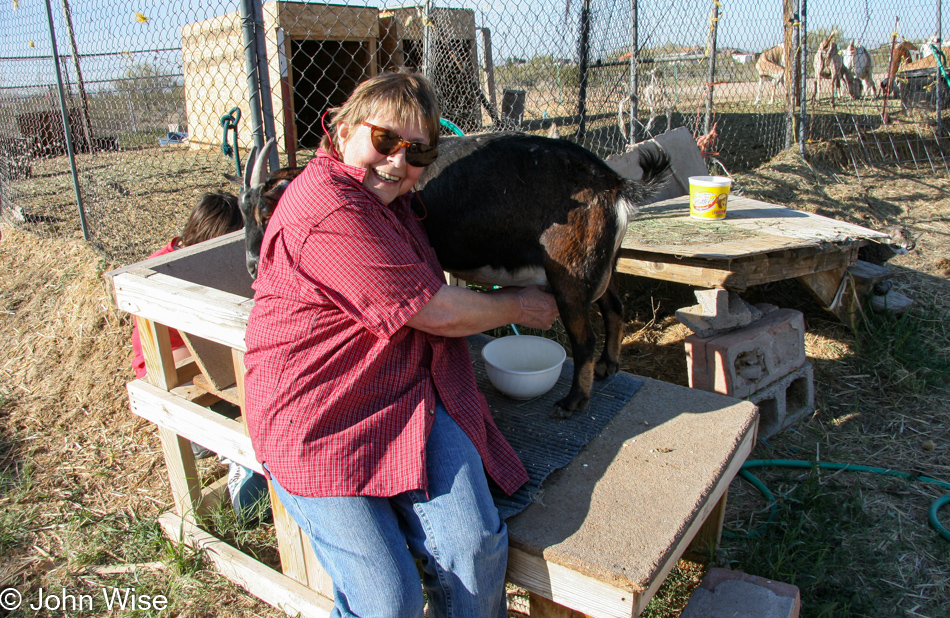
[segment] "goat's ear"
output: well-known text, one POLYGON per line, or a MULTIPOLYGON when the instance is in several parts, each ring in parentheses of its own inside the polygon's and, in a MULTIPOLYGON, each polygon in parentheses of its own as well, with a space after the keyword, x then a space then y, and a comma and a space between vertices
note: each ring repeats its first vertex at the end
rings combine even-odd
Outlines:
POLYGON ((270 188, 267 191, 264 195, 275 202, 278 202, 283 193, 289 185, 290 181, 286 179, 282 179, 276 183, 270 188))

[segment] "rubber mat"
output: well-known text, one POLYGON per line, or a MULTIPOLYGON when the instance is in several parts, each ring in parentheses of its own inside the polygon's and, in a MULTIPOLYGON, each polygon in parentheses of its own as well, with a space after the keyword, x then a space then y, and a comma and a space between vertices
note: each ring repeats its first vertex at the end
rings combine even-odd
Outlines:
POLYGON ((603 380, 594 382, 590 403, 585 410, 575 412, 570 419, 550 418, 549 412, 559 400, 569 392, 573 377, 573 362, 569 359, 564 363, 560 377, 554 387, 544 395, 530 401, 519 401, 508 398, 493 386, 487 376, 480 350, 491 339, 483 334, 467 338, 478 385, 487 400, 497 426, 516 452, 528 471, 529 481, 512 495, 508 496, 490 481, 493 498, 503 520, 520 512, 532 502, 546 477, 556 469, 566 466, 589 441, 594 438, 644 383, 626 373, 615 374, 603 380))

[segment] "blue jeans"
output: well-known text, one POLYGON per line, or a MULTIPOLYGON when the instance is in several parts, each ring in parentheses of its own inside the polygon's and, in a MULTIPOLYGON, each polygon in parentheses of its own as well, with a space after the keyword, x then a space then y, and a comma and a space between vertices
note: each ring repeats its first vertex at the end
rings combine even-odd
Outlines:
POLYGON ((415 559, 419 560, 431 618, 503 618, 507 616, 504 580, 507 562, 507 528, 492 501, 482 463, 473 444, 439 402, 426 450, 429 499, 423 491, 409 491, 390 498, 374 497, 305 498, 289 494, 272 478, 273 485, 286 510, 310 538, 317 557, 334 582, 334 616, 413 618, 423 616, 424 601, 415 559))

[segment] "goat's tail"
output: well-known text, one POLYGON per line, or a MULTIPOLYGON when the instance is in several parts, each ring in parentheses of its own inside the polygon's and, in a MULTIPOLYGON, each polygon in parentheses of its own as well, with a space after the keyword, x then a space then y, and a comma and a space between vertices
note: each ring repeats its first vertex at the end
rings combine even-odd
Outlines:
POLYGON ((639 162, 643 174, 641 179, 628 182, 621 194, 622 199, 627 203, 629 214, 633 214, 637 207, 642 204, 658 192, 668 181, 670 177, 669 172, 671 165, 671 161, 668 155, 658 148, 643 148, 640 153, 639 162))

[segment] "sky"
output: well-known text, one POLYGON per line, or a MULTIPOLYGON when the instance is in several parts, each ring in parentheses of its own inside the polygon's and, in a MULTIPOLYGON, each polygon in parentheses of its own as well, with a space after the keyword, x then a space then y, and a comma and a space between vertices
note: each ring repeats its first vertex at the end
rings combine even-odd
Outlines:
MULTIPOLYGON (((74 28, 86 82, 107 84, 134 63, 148 62, 172 73, 180 72, 180 26, 238 10, 238 0, 69 0, 74 28)), ((451 0, 434 5, 473 9, 477 26, 490 28, 495 62, 511 57, 529 58, 539 54, 576 60, 581 0, 451 0)), ((808 30, 840 28, 843 41, 853 40, 870 48, 889 42, 896 16, 901 18, 897 34, 908 39, 924 39, 935 32, 938 0, 838 0, 808 3, 808 30)), ((54 83, 50 36, 44 0, 0 0, 0 97, 27 86, 54 83)), ((654 47, 669 43, 680 45, 704 45, 709 31, 709 18, 713 0, 638 0, 640 47, 654 47)), ((782 9, 780 0, 719 0, 721 13, 716 44, 756 53, 782 41, 782 9)), ((603 58, 619 49, 628 49, 631 38, 631 0, 591 0, 591 59, 603 58)), ((63 17, 62 0, 50 0, 60 54, 70 54, 71 47, 63 17)), ((407 3, 387 1, 347 4, 391 9, 407 3)), ((950 35, 950 16, 944 15, 944 28, 950 35)))

